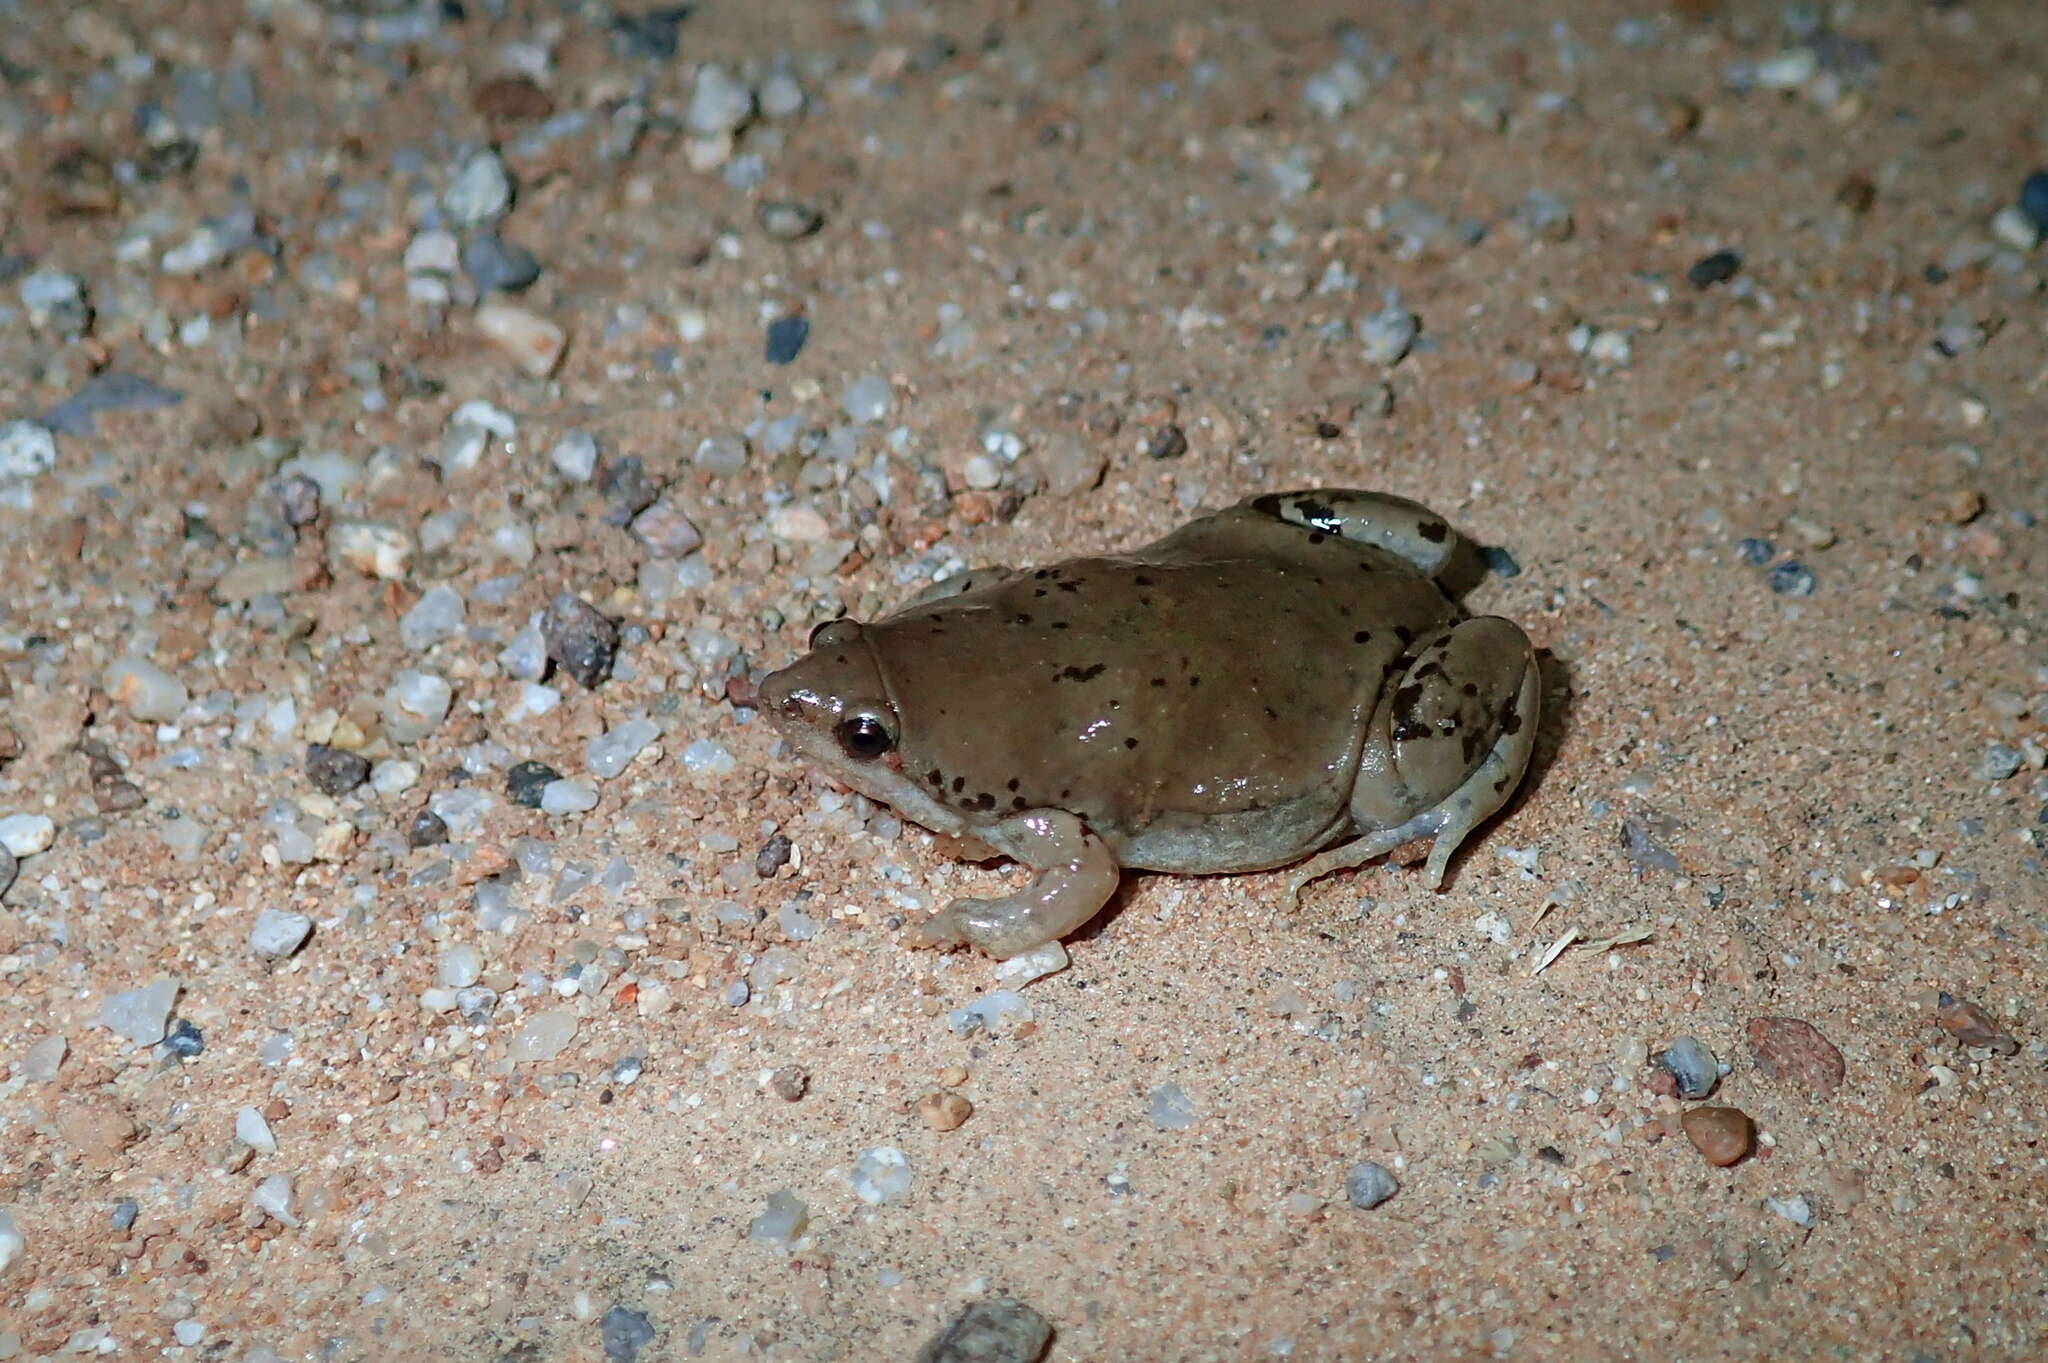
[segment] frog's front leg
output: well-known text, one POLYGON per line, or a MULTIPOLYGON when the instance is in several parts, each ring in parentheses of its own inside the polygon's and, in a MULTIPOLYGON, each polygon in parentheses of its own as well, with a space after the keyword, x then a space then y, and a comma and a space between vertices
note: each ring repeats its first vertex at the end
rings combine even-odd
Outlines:
POLYGON ((1364 835, 1322 853, 1295 870, 1290 893, 1329 871, 1357 866, 1419 837, 1434 836, 1424 881, 1432 890, 1441 886, 1448 860, 1462 840, 1510 799, 1533 754, 1540 702, 1540 674, 1531 645, 1519 628, 1499 617, 1481 617, 1456 625, 1428 644, 1376 710, 1364 746, 1350 805, 1351 821, 1364 835))
POLYGON ((1461 588, 1475 580, 1480 561, 1477 547, 1455 531, 1443 517, 1419 503, 1391 494, 1351 489, 1327 488, 1256 496, 1239 505, 1324 535, 1373 546, 1406 561, 1426 576, 1461 588))
POLYGON ((1106 844, 1073 814, 1057 809, 1036 809, 1007 818, 985 832, 986 839, 1040 873, 1034 883, 1010 895, 992 899, 959 898, 914 930, 908 941, 915 946, 971 945, 998 959, 1006 959, 1073 932, 1097 914, 1117 888, 1120 867, 1106 844))

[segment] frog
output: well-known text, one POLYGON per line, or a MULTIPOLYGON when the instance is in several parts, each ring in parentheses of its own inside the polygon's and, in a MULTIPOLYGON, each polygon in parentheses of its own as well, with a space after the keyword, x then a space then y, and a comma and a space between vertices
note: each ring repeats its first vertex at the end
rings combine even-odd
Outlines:
POLYGON ((758 684, 759 710, 796 756, 981 860, 1008 856, 1035 876, 1012 894, 956 899, 911 929, 910 943, 1010 958, 1075 934, 1104 908, 1127 869, 1189 875, 1234 874, 1287 868, 1290 905, 1310 882, 1428 840, 1423 884, 1440 891, 1452 852, 1512 797, 1529 765, 1539 723, 1540 672, 1529 637, 1508 618, 1467 614, 1459 600, 1484 574, 1482 549, 1424 505, 1389 492, 1327 488, 1252 495, 1133 550, 1025 568, 973 568, 942 579, 874 622, 835 618, 815 628, 802 655, 758 684))

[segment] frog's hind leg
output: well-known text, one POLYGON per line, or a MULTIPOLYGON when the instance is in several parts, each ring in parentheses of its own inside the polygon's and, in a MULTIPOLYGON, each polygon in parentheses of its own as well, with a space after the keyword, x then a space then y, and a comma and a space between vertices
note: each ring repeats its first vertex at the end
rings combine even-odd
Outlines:
POLYGON ((1462 586, 1480 564, 1478 550, 1442 517, 1419 503, 1387 493, 1331 488, 1262 495, 1248 499, 1239 506, 1306 528, 1311 532, 1369 545, 1410 563, 1425 575, 1441 581, 1451 577, 1462 586))
POLYGON ((998 567, 978 567, 953 574, 930 584, 907 600, 897 610, 897 614, 954 597, 976 589, 995 585, 1016 576, 1016 570, 998 567))
POLYGON ((1350 805, 1353 826, 1374 831, 1323 852, 1298 868, 1290 880, 1290 893, 1328 872, 1360 865, 1419 837, 1434 836, 1424 881, 1432 889, 1440 888, 1450 855, 1469 834, 1507 802, 1525 772, 1533 751, 1540 705, 1540 673, 1527 638, 1509 620, 1483 616, 1454 626, 1427 645, 1371 720, 1350 805))
POLYGON ((909 940, 915 946, 971 945, 998 959, 1007 959, 1075 931, 1098 913, 1117 888, 1121 868, 1107 845, 1076 816, 1063 810, 1037 809, 1014 815, 987 831, 987 840, 1040 873, 1033 885, 996 899, 961 898, 956 900, 915 929, 909 940))

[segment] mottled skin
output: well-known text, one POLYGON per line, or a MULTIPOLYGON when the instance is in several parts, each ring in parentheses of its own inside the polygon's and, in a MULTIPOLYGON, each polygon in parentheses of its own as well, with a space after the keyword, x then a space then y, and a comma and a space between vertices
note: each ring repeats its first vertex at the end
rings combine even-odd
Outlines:
POLYGON ((1081 927, 1114 891, 1120 866, 1185 873, 1254 871, 1303 860, 1292 888, 1329 871, 1363 863, 1419 836, 1435 836, 1426 881, 1437 888, 1456 844, 1507 800, 1528 765, 1540 691, 1531 647, 1519 628, 1499 617, 1466 618, 1441 582, 1469 575, 1474 549, 1425 507, 1381 493, 1326 490, 1255 497, 1125 555, 1077 559, 1034 570, 979 570, 944 581, 875 624, 835 621, 816 631, 809 654, 762 683, 764 713, 796 747, 842 781, 939 833, 976 840, 1041 872, 1031 887, 996 900, 959 899, 919 929, 924 944, 968 943, 997 956, 1014 955, 1081 927))

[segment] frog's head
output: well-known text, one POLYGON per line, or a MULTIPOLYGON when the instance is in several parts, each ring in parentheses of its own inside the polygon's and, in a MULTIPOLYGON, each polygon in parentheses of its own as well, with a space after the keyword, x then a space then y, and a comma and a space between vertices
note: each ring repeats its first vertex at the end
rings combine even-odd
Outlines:
POLYGON ((896 750, 900 736, 900 719, 889 699, 880 669, 859 622, 843 618, 820 626, 811 636, 809 651, 791 665, 766 677, 759 688, 763 712, 775 728, 811 759, 856 788, 871 792, 900 762, 896 750))

